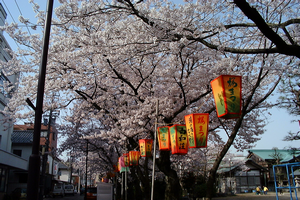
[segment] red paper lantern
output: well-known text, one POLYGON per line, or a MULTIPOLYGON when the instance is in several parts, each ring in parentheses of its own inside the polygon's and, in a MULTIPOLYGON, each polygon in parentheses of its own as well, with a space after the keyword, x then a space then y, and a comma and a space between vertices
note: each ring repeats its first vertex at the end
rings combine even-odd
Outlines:
POLYGON ((241 80, 241 76, 226 75, 222 75, 211 81, 211 85, 215 102, 218 117, 226 119, 238 118, 241 114, 241 91, 242 85, 241 80))
POLYGON ((209 120, 209 114, 207 113, 198 113, 194 114, 186 115, 185 118, 186 127, 188 138, 188 143, 190 148, 196 148, 207 147, 208 126, 209 120))
POLYGON ((176 124, 169 128, 171 141, 171 148, 172 154, 176 154, 181 155, 187 154, 188 150, 187 137, 186 129, 186 125, 182 125, 176 124))
POLYGON ((139 142, 140 149, 140 153, 141 157, 151 157, 152 153, 152 148, 153 140, 151 139, 140 139, 139 142))
POLYGON ((123 153, 124 161, 124 166, 127 167, 129 166, 129 154, 127 153, 123 153))
POLYGON ((170 138, 169 127, 167 126, 162 126, 164 127, 159 127, 157 128, 158 140, 159 146, 159 150, 163 151, 167 151, 171 150, 171 145, 170 138))

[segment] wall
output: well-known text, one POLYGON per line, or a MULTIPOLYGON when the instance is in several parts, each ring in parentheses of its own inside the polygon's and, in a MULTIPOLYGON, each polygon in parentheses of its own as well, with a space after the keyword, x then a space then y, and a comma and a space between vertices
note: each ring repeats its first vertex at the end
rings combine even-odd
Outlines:
POLYGON ((19 145, 13 144, 12 147, 11 152, 13 152, 13 150, 22 150, 22 153, 21 158, 23 158, 27 160, 29 160, 29 158, 32 153, 32 146, 30 145, 31 146, 19 145))
POLYGON ((60 175, 59 180, 65 181, 67 182, 71 181, 69 179, 70 175, 70 171, 64 170, 60 170, 61 174, 61 177, 60 175))

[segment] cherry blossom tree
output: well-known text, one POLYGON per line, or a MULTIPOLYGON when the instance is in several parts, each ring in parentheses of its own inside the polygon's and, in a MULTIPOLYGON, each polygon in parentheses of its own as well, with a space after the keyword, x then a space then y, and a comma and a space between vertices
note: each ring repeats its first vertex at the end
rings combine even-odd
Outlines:
MULTIPOLYGON (((86 125, 83 132, 87 135, 97 135, 95 148, 104 148, 100 159, 112 162, 122 148, 130 150, 138 148, 138 139, 154 137, 155 105, 159 99, 159 123, 166 125, 182 123, 185 115, 198 112, 210 114, 209 144, 221 146, 208 173, 207 188, 207 199, 211 199, 217 170, 222 160, 232 145, 239 150, 253 147, 263 134, 266 121, 264 113, 270 106, 268 99, 275 89, 286 70, 291 70, 299 64, 298 37, 298 12, 300 4, 297 0, 285 1, 251 1, 251 5, 245 1, 205 1, 189 2, 179 5, 165 1, 139 1, 121 0, 108 2, 99 0, 85 1, 75 1, 60 0, 60 6, 55 9, 56 18, 52 22, 51 38, 48 59, 45 93, 58 92, 62 95, 55 108, 70 110, 72 115, 66 117, 72 127, 86 125), (221 74, 241 75, 243 88, 242 93, 242 114, 238 119, 226 120, 217 118, 210 82, 221 74), (108 157, 103 154, 112 151, 108 157)), ((37 70, 41 53, 41 35, 29 35, 20 29, 17 24, 13 23, 1 28, 28 49, 13 52, 14 58, 6 63, 1 63, 2 73, 23 73, 18 90, 12 91, 12 86, 4 87, 12 93, 13 97, 3 113, 13 118, 27 118, 32 116, 32 112, 21 112, 26 104, 25 99, 36 100, 37 70), (21 55, 27 56, 31 62, 25 63, 20 59, 21 55)), ((165 175, 167 184, 165 199, 178 199, 181 194, 181 187, 179 183, 178 172, 172 163, 187 161, 184 156, 176 156, 168 152, 160 152, 156 168, 165 175)), ((148 174, 152 167, 145 159, 133 174, 141 183, 141 189, 148 200, 150 192, 150 183, 148 174)), ((38 15, 37 25, 44 25, 44 12, 38 11, 38 6, 34 4, 34 8, 38 15)), ((70 143, 80 136, 75 134, 69 136, 70 143)))

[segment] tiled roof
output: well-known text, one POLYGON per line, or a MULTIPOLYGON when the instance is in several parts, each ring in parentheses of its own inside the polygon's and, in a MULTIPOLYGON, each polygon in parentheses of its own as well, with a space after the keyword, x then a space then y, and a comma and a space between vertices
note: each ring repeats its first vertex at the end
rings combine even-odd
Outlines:
MULTIPOLYGON (((264 160, 275 160, 274 156, 275 152, 275 150, 273 149, 250 149, 249 152, 252 152, 264 160)), ((292 152, 290 150, 286 150, 278 149, 276 151, 277 155, 279 155, 281 159, 280 162, 287 162, 293 159, 293 156, 292 152)), ((300 156, 300 154, 298 151, 294 156, 296 157, 300 156)))
POLYGON ((12 143, 25 144, 31 144, 33 141, 33 130, 14 130, 11 137, 12 143))

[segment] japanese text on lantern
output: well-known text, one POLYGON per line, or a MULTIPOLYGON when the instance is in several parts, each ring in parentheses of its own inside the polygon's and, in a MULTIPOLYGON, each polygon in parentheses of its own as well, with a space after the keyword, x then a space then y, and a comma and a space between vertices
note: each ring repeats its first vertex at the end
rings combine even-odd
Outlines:
POLYGON ((140 154, 142 155, 146 155, 145 150, 144 144, 140 144, 140 154))
POLYGON ((179 145, 178 143, 179 147, 179 149, 185 149, 186 147, 186 139, 187 141, 186 134, 186 130, 182 127, 178 126, 177 128, 178 136, 179 145))
POLYGON ((169 127, 167 126, 163 126, 165 127, 158 127, 157 129, 159 145, 159 150, 165 150, 167 151, 171 149, 170 144, 170 140, 169 127))
POLYGON ((149 141, 146 142, 147 147, 146 150, 146 154, 147 156, 151 156, 152 145, 153 144, 149 141))
POLYGON ((222 75, 211 81, 211 84, 214 97, 218 117, 226 119, 230 119, 237 118, 241 115, 241 95, 242 83, 241 76, 227 75, 222 75))
POLYGON ((230 108, 234 110, 236 105, 236 103, 235 102, 237 98, 236 97, 237 89, 236 89, 238 85, 236 81, 235 83, 235 77, 230 77, 228 81, 227 82, 227 88, 229 95, 229 97, 231 100, 229 103, 230 108))
POLYGON ((207 145, 207 134, 208 130, 209 114, 207 113, 195 113, 193 114, 187 115, 184 117, 185 119, 187 130, 187 134, 188 138, 189 148, 199 148, 206 147, 207 145))
POLYGON ((130 154, 127 153, 123 154, 124 159, 124 163, 125 167, 129 166, 129 155, 130 154))
POLYGON ((195 146, 195 141, 193 135, 194 132, 193 127, 193 119, 191 115, 187 118, 189 119, 186 121, 187 130, 187 134, 189 139, 189 145, 191 146, 195 146))
POLYGON ((204 120, 204 116, 196 116, 198 117, 197 119, 197 123, 198 127, 196 129, 196 139, 198 144, 203 144, 204 141, 206 136, 205 134, 206 130, 205 131, 206 127, 206 121, 204 120))

